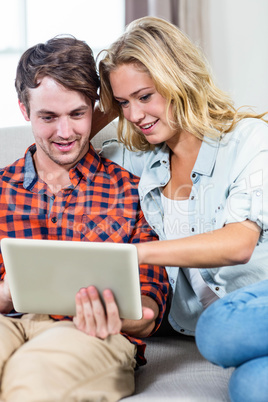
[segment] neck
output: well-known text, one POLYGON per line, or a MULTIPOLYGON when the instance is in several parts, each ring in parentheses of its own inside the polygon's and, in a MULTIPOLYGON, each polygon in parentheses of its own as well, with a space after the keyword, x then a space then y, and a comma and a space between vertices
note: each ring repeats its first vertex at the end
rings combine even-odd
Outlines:
POLYGON ((34 158, 34 162, 37 173, 41 180, 43 180, 49 187, 53 194, 57 194, 57 193, 71 184, 69 176, 69 169, 67 169, 63 166, 58 165, 54 164, 52 167, 46 164, 42 164, 42 162, 37 158, 35 153, 34 158))
POLYGON ((196 155, 197 158, 198 152, 199 152, 202 142, 203 141, 199 139, 189 132, 185 130, 181 130, 181 131, 177 137, 172 139, 171 140, 167 142, 167 144, 171 150, 173 155, 181 158, 182 157, 188 158, 192 155, 196 155))

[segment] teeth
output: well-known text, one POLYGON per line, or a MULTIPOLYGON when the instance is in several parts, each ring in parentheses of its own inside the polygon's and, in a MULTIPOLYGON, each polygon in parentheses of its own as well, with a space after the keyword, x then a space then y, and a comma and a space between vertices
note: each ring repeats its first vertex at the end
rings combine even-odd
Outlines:
POLYGON ((147 129, 154 125, 154 123, 149 123, 151 124, 148 124, 144 126, 142 126, 143 129, 147 129))

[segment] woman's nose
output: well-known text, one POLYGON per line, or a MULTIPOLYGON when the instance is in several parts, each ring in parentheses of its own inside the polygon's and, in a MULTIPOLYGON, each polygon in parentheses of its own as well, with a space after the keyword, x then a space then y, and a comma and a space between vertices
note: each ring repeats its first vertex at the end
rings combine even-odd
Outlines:
POLYGON ((128 117, 125 116, 127 119, 128 120, 133 123, 136 124, 140 123, 144 118, 145 116, 145 114, 142 108, 136 105, 130 105, 129 110, 128 117))

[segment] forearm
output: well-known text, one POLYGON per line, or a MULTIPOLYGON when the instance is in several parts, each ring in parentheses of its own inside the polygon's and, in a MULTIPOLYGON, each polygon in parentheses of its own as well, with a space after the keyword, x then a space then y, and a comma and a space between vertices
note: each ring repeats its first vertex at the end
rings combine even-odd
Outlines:
POLYGON ((258 227, 255 223, 248 221, 241 223, 236 223, 227 225, 221 229, 203 234, 187 237, 182 239, 138 244, 139 263, 153 264, 169 266, 192 267, 205 267, 209 268, 222 266, 242 264, 248 262, 257 243, 260 231, 258 227))
POLYGON ((110 113, 106 113, 102 112, 99 108, 99 104, 98 106, 97 104, 94 110, 92 123, 90 139, 92 139, 96 134, 117 117, 116 113, 112 111, 110 113))
POLYGON ((149 336, 152 332, 155 326, 155 321, 157 318, 159 313, 159 309, 157 303, 150 297, 146 296, 142 296, 142 305, 144 309, 150 309, 152 312, 151 317, 152 318, 148 319, 148 311, 143 310, 143 318, 137 321, 131 320, 123 320, 122 328, 122 332, 123 332, 129 335, 141 338, 149 336))

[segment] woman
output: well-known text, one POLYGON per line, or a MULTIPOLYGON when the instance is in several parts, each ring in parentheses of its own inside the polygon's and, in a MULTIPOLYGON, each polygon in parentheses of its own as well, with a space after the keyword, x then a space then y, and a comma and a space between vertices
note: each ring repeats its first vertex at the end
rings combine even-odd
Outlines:
POLYGON ((268 192, 268 126, 262 115, 235 109, 229 97, 214 85, 207 63, 197 47, 173 25, 161 19, 146 16, 130 24, 125 32, 105 53, 99 64, 101 83, 101 104, 105 112, 116 112, 119 116, 119 139, 126 147, 120 147, 114 142, 104 145, 103 155, 116 161, 135 174, 141 176, 139 190, 142 209, 148 222, 158 234, 161 242, 137 244, 140 263, 152 263, 166 266, 173 292, 169 321, 175 330, 194 336, 197 320, 203 310, 213 302, 238 288, 268 278, 268 192))
POLYGON ((105 111, 116 111, 119 116, 119 140, 127 146, 123 149, 114 143, 103 148, 103 155, 115 160, 141 178, 139 188, 141 205, 147 220, 157 233, 162 242, 138 244, 139 262, 166 265, 173 291, 173 296, 169 320, 172 326, 178 331, 193 335, 197 320, 203 310, 214 301, 237 288, 268 278, 268 199, 268 126, 261 115, 235 109, 229 97, 215 86, 205 60, 197 47, 173 25, 161 19, 146 16, 130 24, 124 34, 108 49, 99 64, 101 83, 101 105, 105 111))
POLYGON ((115 160, 141 178, 139 188, 141 204, 147 220, 157 233, 162 242, 137 244, 140 262, 166 265, 173 291, 173 296, 169 320, 172 326, 178 331, 193 335, 197 320, 203 310, 214 301, 237 288, 268 278, 268 201, 268 164, 268 126, 261 115, 235 109, 229 97, 215 86, 205 60, 197 47, 173 25, 161 19, 146 16, 130 24, 124 34, 107 50, 99 64, 101 83, 101 104, 105 111, 115 111, 119 116, 119 139, 127 147, 121 148, 114 142, 103 147, 103 155, 115 160))
MULTIPOLYGON (((169 316, 169 322, 175 330, 188 335, 194 335, 198 318, 205 309, 213 303, 206 313, 221 302, 212 303, 241 287, 268 279, 268 163, 268 126, 264 118, 265 114, 258 115, 248 111, 236 110, 231 99, 214 84, 206 62, 199 50, 188 38, 173 25, 161 19, 146 17, 130 23, 125 32, 105 53, 99 64, 101 83, 101 104, 105 112, 117 113, 119 117, 118 139, 125 145, 120 147, 115 141, 104 144, 102 155, 114 160, 141 178, 139 188, 142 209, 147 220, 160 237, 160 242, 137 244, 140 263, 152 263, 166 266, 173 292, 169 316)), ((198 342, 205 356, 213 360, 206 352, 206 346, 211 340, 206 330, 207 316, 199 321, 198 342)), ((240 401, 239 396, 231 394, 232 401, 240 401)), ((260 394, 257 399, 247 399, 262 401, 260 394)), ((253 350, 255 340, 251 337, 253 350)), ((219 358, 216 363, 224 365, 219 358)), ((228 365, 237 365, 231 360, 228 365)))

